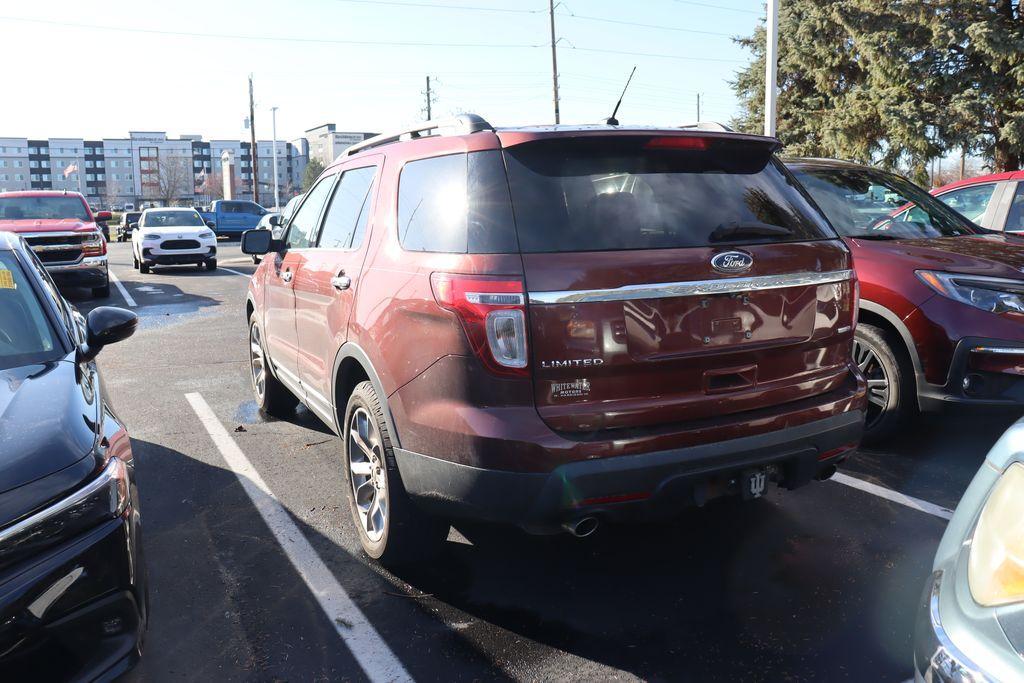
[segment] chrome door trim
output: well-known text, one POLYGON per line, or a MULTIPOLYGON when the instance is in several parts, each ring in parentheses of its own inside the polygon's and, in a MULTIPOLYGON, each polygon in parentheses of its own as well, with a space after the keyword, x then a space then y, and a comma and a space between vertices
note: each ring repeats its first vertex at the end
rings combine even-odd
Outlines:
POLYGON ((623 301, 677 297, 714 295, 740 293, 804 286, 813 286, 851 280, 854 276, 854 270, 848 269, 826 272, 808 272, 788 274, 649 284, 631 285, 610 289, 551 291, 530 291, 528 303, 536 305, 623 301))

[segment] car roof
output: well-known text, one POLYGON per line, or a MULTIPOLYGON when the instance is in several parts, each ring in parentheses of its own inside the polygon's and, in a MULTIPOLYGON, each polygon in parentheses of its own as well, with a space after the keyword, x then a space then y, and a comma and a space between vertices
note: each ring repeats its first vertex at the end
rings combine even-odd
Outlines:
POLYGON ((79 192, 59 190, 25 190, 21 191, 0 192, 0 197, 39 197, 62 196, 71 196, 80 198, 84 200, 84 196, 79 192))
POLYGON ((1024 171, 1012 171, 973 177, 952 182, 932 190, 933 193, 942 193, 946 191, 960 187, 991 182, 997 182, 1009 180, 1019 180, 1024 179, 1024 171))
POLYGON ((153 211, 160 211, 183 212, 195 212, 196 209, 189 207, 150 207, 143 210, 142 213, 153 211))

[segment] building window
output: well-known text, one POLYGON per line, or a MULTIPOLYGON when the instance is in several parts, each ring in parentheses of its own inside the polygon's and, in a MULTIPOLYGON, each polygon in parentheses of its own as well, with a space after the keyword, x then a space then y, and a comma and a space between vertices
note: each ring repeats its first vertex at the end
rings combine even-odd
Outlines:
POLYGON ((15 174, 15 180, 18 181, 22 181, 23 179, 23 174, 15 174))
POLYGON ((104 181, 105 179, 105 174, 103 173, 100 173, 96 174, 96 180, 99 181, 104 181))
POLYGON ((51 178, 50 174, 42 174, 42 180, 45 181, 49 181, 52 179, 51 178))

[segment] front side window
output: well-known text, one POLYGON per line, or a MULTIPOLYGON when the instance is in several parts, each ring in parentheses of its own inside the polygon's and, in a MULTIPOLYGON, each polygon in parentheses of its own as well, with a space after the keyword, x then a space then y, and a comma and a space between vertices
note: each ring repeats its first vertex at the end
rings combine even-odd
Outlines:
POLYGON ((995 183, 988 183, 961 188, 944 193, 938 197, 945 204, 975 223, 979 223, 987 209, 996 187, 995 183))
POLYGON ((778 163, 767 144, 729 138, 682 136, 604 136, 542 140, 506 148, 505 157, 520 246, 523 252, 564 252, 663 249, 834 239, 834 233, 778 163))
POLYGON ((41 303, 12 252, 0 252, 0 369, 7 369, 20 366, 57 360, 63 355, 63 350, 41 303))
POLYGON ((141 227, 150 228, 177 227, 200 227, 205 226, 205 223, 200 215, 194 211, 147 211, 142 217, 141 227))
POLYGON ((376 169, 375 166, 345 171, 339 181, 328 209, 325 215, 319 244, 321 248, 348 249, 360 246, 358 242, 354 241, 357 223, 363 215, 364 205, 369 202, 369 189, 372 184, 376 169))
POLYGON ((794 168, 794 173, 839 233, 847 237, 867 239, 915 239, 969 235, 980 233, 979 228, 916 185, 897 175, 866 168, 812 168, 794 168))
POLYGON ((312 245, 321 212, 328 198, 336 176, 330 176, 322 179, 312 188, 290 222, 286 239, 289 249, 306 248, 312 245))
POLYGON ((12 197, 0 197, 0 218, 13 220, 24 219, 44 219, 48 220, 71 219, 83 221, 89 221, 88 213, 82 201, 76 197, 70 196, 47 196, 43 197, 19 196, 12 197))

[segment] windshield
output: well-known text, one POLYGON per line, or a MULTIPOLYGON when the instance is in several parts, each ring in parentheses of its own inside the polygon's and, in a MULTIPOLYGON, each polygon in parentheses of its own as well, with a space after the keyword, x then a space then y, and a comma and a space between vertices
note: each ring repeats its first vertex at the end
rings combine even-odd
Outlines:
POLYGON ((205 226, 205 223, 200 215, 194 211, 147 211, 142 218, 142 227, 150 228, 171 227, 200 227, 205 226))
POLYGON ((511 196, 521 249, 525 252, 551 252, 650 249, 831 239, 836 236, 773 157, 768 146, 740 140, 690 137, 653 137, 619 136, 552 140, 514 146, 505 150, 511 196))
POLYGON ((53 329, 40 302, 12 252, 0 252, 0 370, 53 360, 59 357, 62 353, 53 329))
POLYGON ((81 200, 74 196, 48 196, 42 197, 16 196, 14 197, 0 197, 0 218, 12 220, 27 219, 45 219, 49 220, 70 219, 85 221, 89 219, 85 206, 81 200))
POLYGON ((913 183, 896 175, 872 169, 848 168, 797 168, 792 170, 840 234, 849 237, 871 239, 915 239, 968 235, 982 232, 979 228, 913 183))

